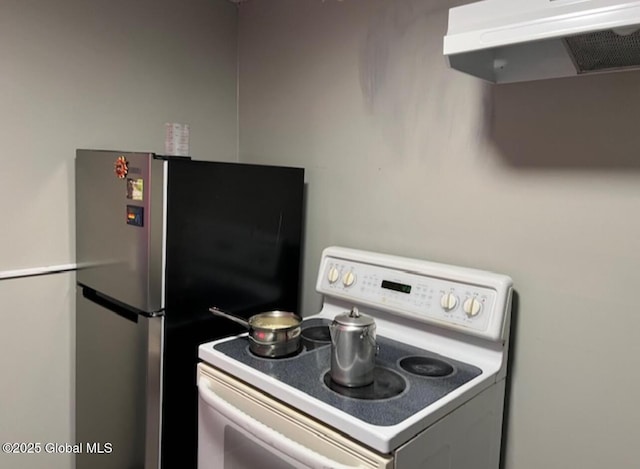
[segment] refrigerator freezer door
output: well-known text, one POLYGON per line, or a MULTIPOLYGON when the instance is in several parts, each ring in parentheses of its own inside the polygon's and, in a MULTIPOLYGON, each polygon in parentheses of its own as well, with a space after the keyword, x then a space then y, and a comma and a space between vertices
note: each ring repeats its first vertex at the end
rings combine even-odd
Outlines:
POLYGON ((86 150, 78 150, 76 156, 76 255, 80 270, 77 275, 77 282, 140 311, 154 312, 164 308, 163 288, 164 216, 165 210, 165 161, 154 159, 153 154, 86 150))
POLYGON ((162 344, 164 316, 148 317, 132 312, 103 300, 91 291, 78 287, 77 291, 76 330, 76 434, 75 441, 83 445, 82 451, 76 456, 76 469, 159 469, 160 433, 162 344))

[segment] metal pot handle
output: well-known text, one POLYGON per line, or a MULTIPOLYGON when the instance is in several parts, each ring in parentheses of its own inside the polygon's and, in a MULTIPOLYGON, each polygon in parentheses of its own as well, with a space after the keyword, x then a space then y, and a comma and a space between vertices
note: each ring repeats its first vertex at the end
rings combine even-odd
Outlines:
POLYGON ((366 335, 369 341, 375 350, 375 355, 377 356, 379 352, 379 346, 377 343, 376 338, 375 327, 374 325, 373 332, 374 333, 371 333, 371 329, 369 328, 365 331, 361 337, 361 338, 365 338, 362 336, 366 335))
POLYGON ((216 307, 210 307, 209 310, 212 314, 229 319, 243 326, 248 329, 252 328, 251 327, 248 321, 243 318, 237 316, 227 312, 225 312, 216 307))

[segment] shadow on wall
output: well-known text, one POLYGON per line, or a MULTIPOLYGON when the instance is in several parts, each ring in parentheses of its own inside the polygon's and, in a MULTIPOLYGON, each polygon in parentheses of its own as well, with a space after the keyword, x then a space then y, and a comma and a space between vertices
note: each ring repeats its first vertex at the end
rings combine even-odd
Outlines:
POLYGON ((515 167, 602 169, 640 169, 640 127, 637 122, 640 111, 640 72, 635 71, 493 86, 487 86, 485 100, 490 106, 490 124, 487 129, 489 139, 509 165, 515 167))

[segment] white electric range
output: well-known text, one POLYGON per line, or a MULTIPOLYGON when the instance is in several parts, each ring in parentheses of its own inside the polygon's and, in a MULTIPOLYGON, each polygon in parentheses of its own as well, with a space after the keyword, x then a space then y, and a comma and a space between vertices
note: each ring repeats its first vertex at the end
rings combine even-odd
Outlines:
POLYGON ((499 464, 509 332, 512 284, 510 277, 484 271, 334 246, 323 251, 316 288, 324 296, 321 312, 303 319, 301 352, 285 358, 271 359, 254 356, 249 350, 246 334, 206 343, 199 347, 199 433, 198 468, 291 467, 343 468, 356 467, 410 469, 497 469, 499 464), (373 384, 358 388, 344 388, 330 381, 330 345, 328 325, 335 316, 355 307, 376 320, 378 352, 373 384))

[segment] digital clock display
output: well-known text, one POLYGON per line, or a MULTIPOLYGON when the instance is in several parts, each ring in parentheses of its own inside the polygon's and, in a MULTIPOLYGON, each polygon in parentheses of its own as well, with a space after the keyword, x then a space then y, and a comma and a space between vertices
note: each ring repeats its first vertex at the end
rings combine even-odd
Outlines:
POLYGON ((383 288, 391 290, 409 294, 411 291, 412 286, 408 285, 394 282, 385 280, 383 280, 381 286, 383 288))

